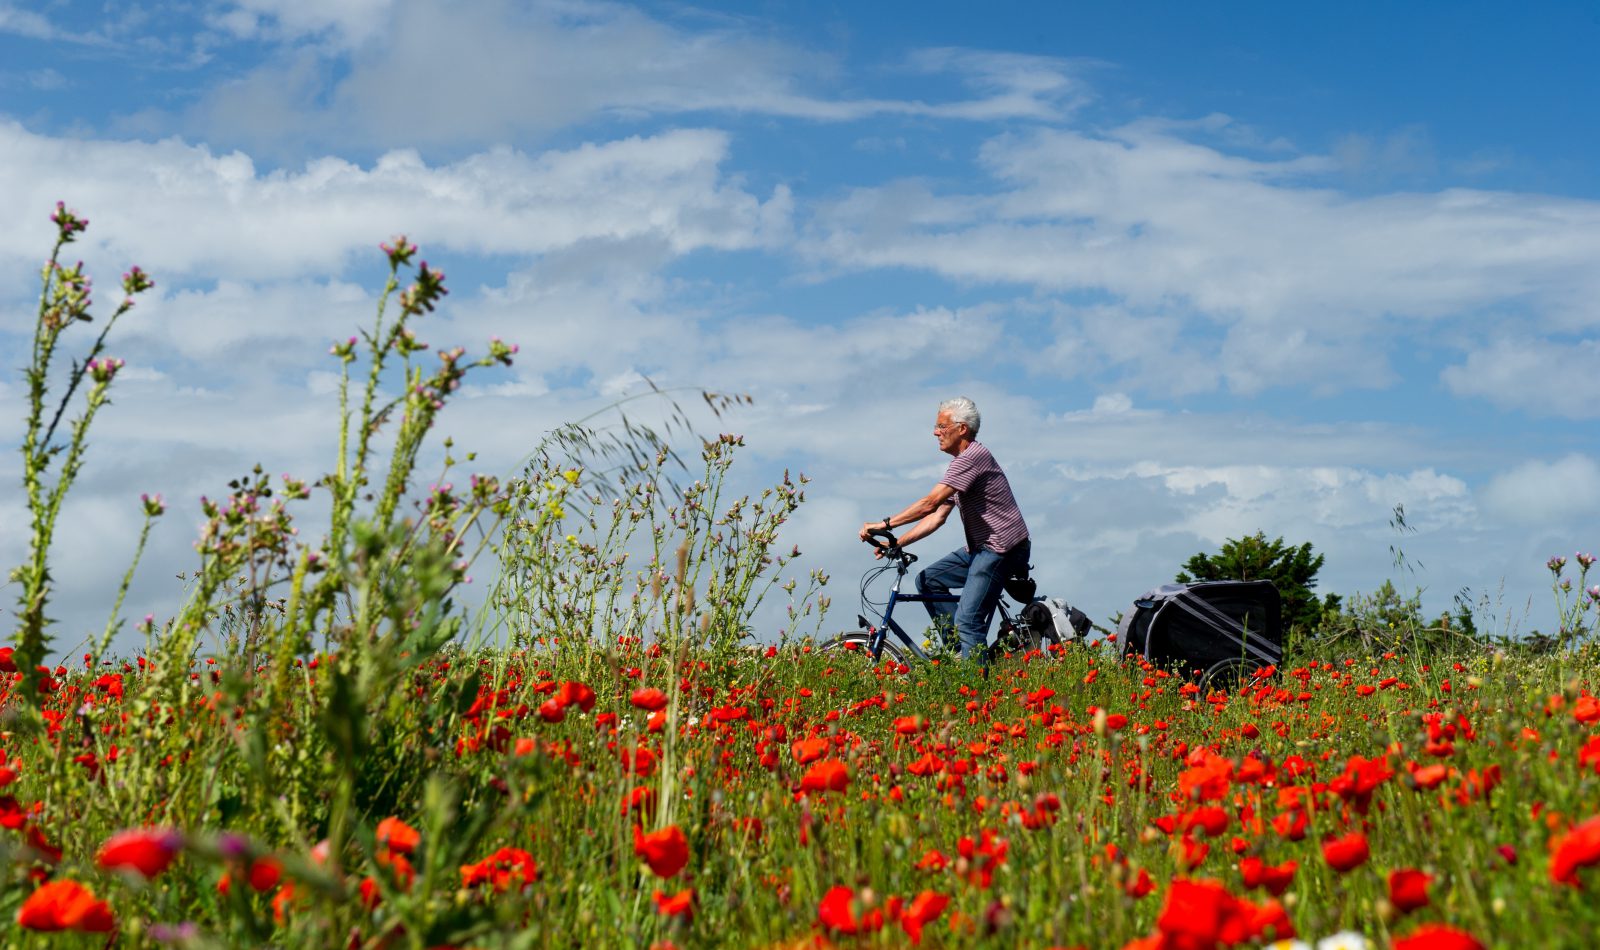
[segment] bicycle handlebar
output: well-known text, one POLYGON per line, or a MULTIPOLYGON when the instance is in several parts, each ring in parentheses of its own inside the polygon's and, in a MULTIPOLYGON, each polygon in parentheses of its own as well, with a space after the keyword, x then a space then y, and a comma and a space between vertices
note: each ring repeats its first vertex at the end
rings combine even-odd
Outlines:
POLYGON ((909 565, 917 560, 916 555, 906 552, 900 545, 892 531, 887 528, 878 528, 868 531, 867 543, 884 553, 886 557, 903 560, 905 564, 909 565))

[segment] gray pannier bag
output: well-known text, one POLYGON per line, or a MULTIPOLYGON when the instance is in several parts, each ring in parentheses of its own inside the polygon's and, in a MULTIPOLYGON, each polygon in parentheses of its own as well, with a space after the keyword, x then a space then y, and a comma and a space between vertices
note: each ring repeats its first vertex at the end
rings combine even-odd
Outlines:
POLYGON ((1041 649, 1046 641, 1059 644, 1084 637, 1092 626, 1090 619, 1084 612, 1072 606, 1060 598, 1043 597, 1032 601, 1022 608, 1020 617, 1033 649, 1041 649))

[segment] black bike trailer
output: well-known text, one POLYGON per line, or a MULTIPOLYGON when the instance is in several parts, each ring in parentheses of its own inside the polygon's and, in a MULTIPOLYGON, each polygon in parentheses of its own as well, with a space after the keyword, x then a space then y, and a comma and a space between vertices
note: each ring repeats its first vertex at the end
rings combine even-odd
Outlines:
POLYGON ((1167 584, 1145 593, 1122 618, 1117 631, 1122 657, 1137 655, 1157 665, 1198 678, 1205 687, 1226 688, 1256 670, 1279 664, 1282 658, 1281 596, 1270 580, 1247 581, 1224 580, 1183 584, 1167 584))

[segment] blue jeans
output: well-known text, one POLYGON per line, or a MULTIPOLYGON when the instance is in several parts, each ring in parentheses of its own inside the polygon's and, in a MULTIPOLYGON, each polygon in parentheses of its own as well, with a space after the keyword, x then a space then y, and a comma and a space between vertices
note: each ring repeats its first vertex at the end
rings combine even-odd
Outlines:
POLYGON ((1028 567, 1031 545, 1026 539, 1003 555, 986 549, 973 552, 958 550, 935 562, 917 575, 917 591, 923 595, 947 595, 960 588, 959 602, 926 602, 925 606, 936 626, 948 626, 953 622, 958 634, 962 658, 987 662, 988 629, 1002 593, 1004 580, 1016 573, 1024 573, 1028 567))

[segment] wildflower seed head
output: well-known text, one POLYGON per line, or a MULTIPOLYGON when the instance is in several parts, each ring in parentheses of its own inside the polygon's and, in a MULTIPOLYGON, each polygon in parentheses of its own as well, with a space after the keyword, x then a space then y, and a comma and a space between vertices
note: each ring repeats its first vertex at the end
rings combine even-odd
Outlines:
POLYGON ((148 494, 141 494, 141 501, 145 515, 150 518, 160 517, 165 511, 163 497, 159 494, 152 495, 148 494))
POLYGON ((1547 562, 1547 568, 1554 574, 1559 576, 1564 568, 1567 559, 1563 556, 1552 556, 1547 562))
POLYGON ((155 284, 139 266, 134 266, 122 276, 122 285, 125 292, 131 297, 152 288, 155 284))
POLYGON ((418 250, 417 245, 410 243, 404 235, 398 235, 387 243, 380 243, 379 247, 388 257, 392 266, 397 267, 409 264, 412 257, 418 250))
POLYGON ((392 346, 404 356, 428 349, 430 344, 417 339, 414 333, 408 326, 400 329, 392 339, 392 346))
POLYGON ((512 357, 519 352, 520 347, 516 344, 507 344, 498 337, 492 337, 490 341, 489 353, 490 359, 507 366, 512 365, 512 357))
POLYGON ((51 216, 51 221, 57 225, 60 243, 71 243, 75 238, 77 234, 85 231, 89 223, 88 219, 79 217, 75 212, 67 209, 62 201, 57 201, 56 210, 51 216))
POLYGON ((119 358, 109 357, 95 360, 91 360, 86 364, 86 368, 94 382, 102 385, 109 384, 116 374, 118 370, 124 366, 125 362, 119 358))

